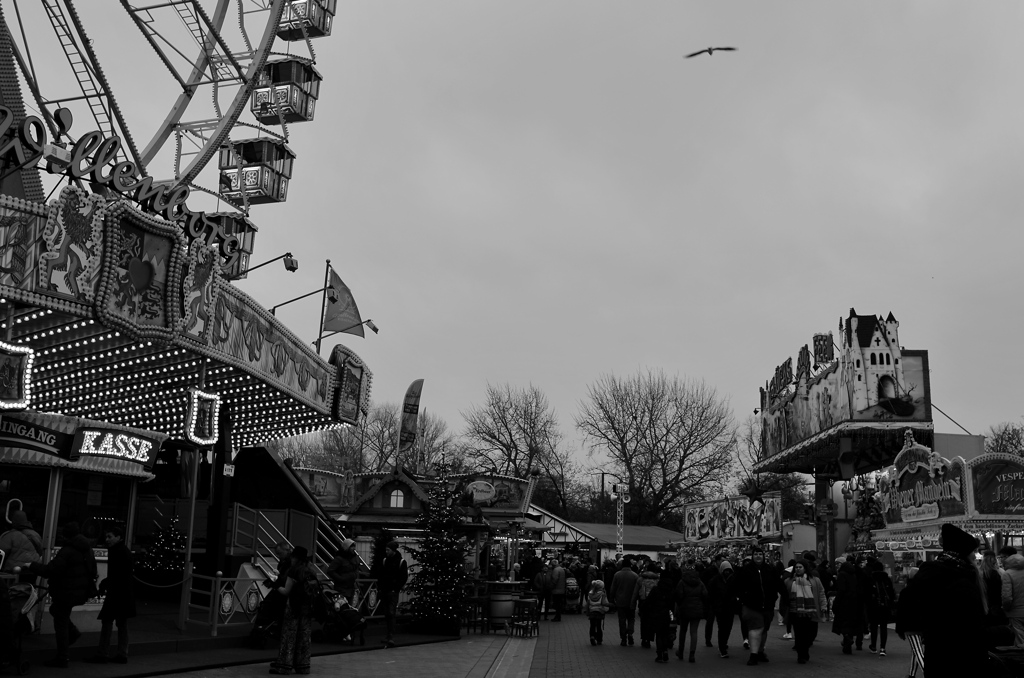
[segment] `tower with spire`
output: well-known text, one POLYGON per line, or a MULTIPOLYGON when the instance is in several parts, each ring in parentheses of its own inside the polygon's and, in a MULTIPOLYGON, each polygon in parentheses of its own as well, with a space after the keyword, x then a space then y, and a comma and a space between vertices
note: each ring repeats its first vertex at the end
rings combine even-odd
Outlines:
POLYGON ((859 315, 851 307, 849 317, 845 320, 842 333, 844 366, 849 371, 850 395, 853 412, 860 412, 874 406, 896 400, 904 395, 902 355, 898 334, 899 323, 891 312, 884 320, 881 316, 859 315))

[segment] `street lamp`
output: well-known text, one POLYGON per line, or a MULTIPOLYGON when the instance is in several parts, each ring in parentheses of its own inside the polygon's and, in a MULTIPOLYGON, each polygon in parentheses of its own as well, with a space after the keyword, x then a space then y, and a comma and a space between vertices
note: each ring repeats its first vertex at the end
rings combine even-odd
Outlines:
POLYGON ((274 306, 270 308, 271 315, 276 315, 276 309, 280 307, 308 297, 326 291, 327 300, 331 303, 335 303, 340 300, 340 295, 336 289, 335 289, 329 285, 324 287, 274 306))
POLYGON ((298 270, 298 260, 294 258, 291 252, 286 252, 286 253, 262 263, 248 268, 236 274, 239 278, 257 269, 272 263, 284 259, 283 264, 288 272, 294 272, 298 270))

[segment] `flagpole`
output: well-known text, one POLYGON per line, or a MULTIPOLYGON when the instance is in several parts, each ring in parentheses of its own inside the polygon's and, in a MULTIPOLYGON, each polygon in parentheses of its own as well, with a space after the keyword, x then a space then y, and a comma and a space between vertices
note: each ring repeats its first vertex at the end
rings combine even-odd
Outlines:
POLYGON ((321 341, 323 334, 323 328, 326 306, 326 291, 329 285, 329 276, 331 268, 330 263, 330 259, 326 259, 324 287, 321 303, 321 315, 318 327, 318 337, 316 341, 316 350, 319 357, 321 350, 321 341))

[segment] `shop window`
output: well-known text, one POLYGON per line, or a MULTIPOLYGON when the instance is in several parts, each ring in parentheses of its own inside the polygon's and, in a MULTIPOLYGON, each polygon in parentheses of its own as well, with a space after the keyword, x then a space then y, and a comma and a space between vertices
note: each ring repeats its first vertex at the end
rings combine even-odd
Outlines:
MULTIPOLYGON (((130 491, 132 479, 126 477, 103 475, 93 473, 71 472, 64 475, 58 518, 58 528, 72 521, 77 522, 82 533, 91 541, 101 544, 103 535, 108 528, 115 525, 124 529, 127 525, 130 491)), ((61 545, 62 539, 58 531, 57 545, 61 545)))
POLYGON ((390 508, 404 508, 404 493, 400 490, 395 489, 390 495, 390 508))

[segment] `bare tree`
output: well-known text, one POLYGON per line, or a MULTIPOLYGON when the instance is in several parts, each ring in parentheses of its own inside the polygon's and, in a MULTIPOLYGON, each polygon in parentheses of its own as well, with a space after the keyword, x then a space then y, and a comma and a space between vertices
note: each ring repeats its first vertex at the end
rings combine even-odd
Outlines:
POLYGON ((488 384, 484 404, 462 413, 467 426, 465 434, 471 450, 471 460, 481 469, 525 479, 533 468, 539 468, 542 459, 555 451, 562 440, 556 417, 545 396, 538 388, 532 385, 525 389, 515 389, 507 384, 499 387, 488 384))
POLYGON ((364 465, 359 455, 358 429, 346 426, 339 426, 338 428, 321 431, 276 441, 269 445, 284 459, 291 458, 295 466, 305 467, 342 473, 349 470, 356 472, 362 471, 364 465))
POLYGON ((633 500, 625 507, 631 523, 647 525, 678 525, 681 521, 680 511, 685 503, 719 496, 731 469, 737 441, 731 410, 714 389, 701 382, 690 382, 648 371, 625 379, 606 374, 588 388, 588 400, 581 403, 575 424, 591 444, 591 453, 602 451, 608 455, 611 468, 629 488, 633 500))
POLYGON ((1024 456, 1024 425, 1005 422, 991 427, 985 441, 985 453, 998 452, 1020 456, 1024 456))
POLYGON ((283 458, 292 457, 296 465, 338 472, 350 470, 357 472, 385 472, 399 464, 408 470, 426 473, 432 472, 440 462, 443 455, 452 469, 464 468, 465 446, 459 442, 441 418, 424 411, 419 415, 417 440, 412 449, 397 455, 397 444, 401 421, 400 407, 392 403, 373 403, 360 427, 343 427, 283 440, 274 445, 283 458))
POLYGON ((800 520, 803 503, 813 502, 813 491, 809 490, 806 477, 795 473, 784 474, 768 473, 755 474, 752 469, 756 463, 763 460, 762 434, 761 419, 749 415, 741 427, 736 462, 739 471, 733 491, 739 491, 751 485, 755 485, 765 492, 780 491, 782 499, 782 515, 784 520, 800 520))

